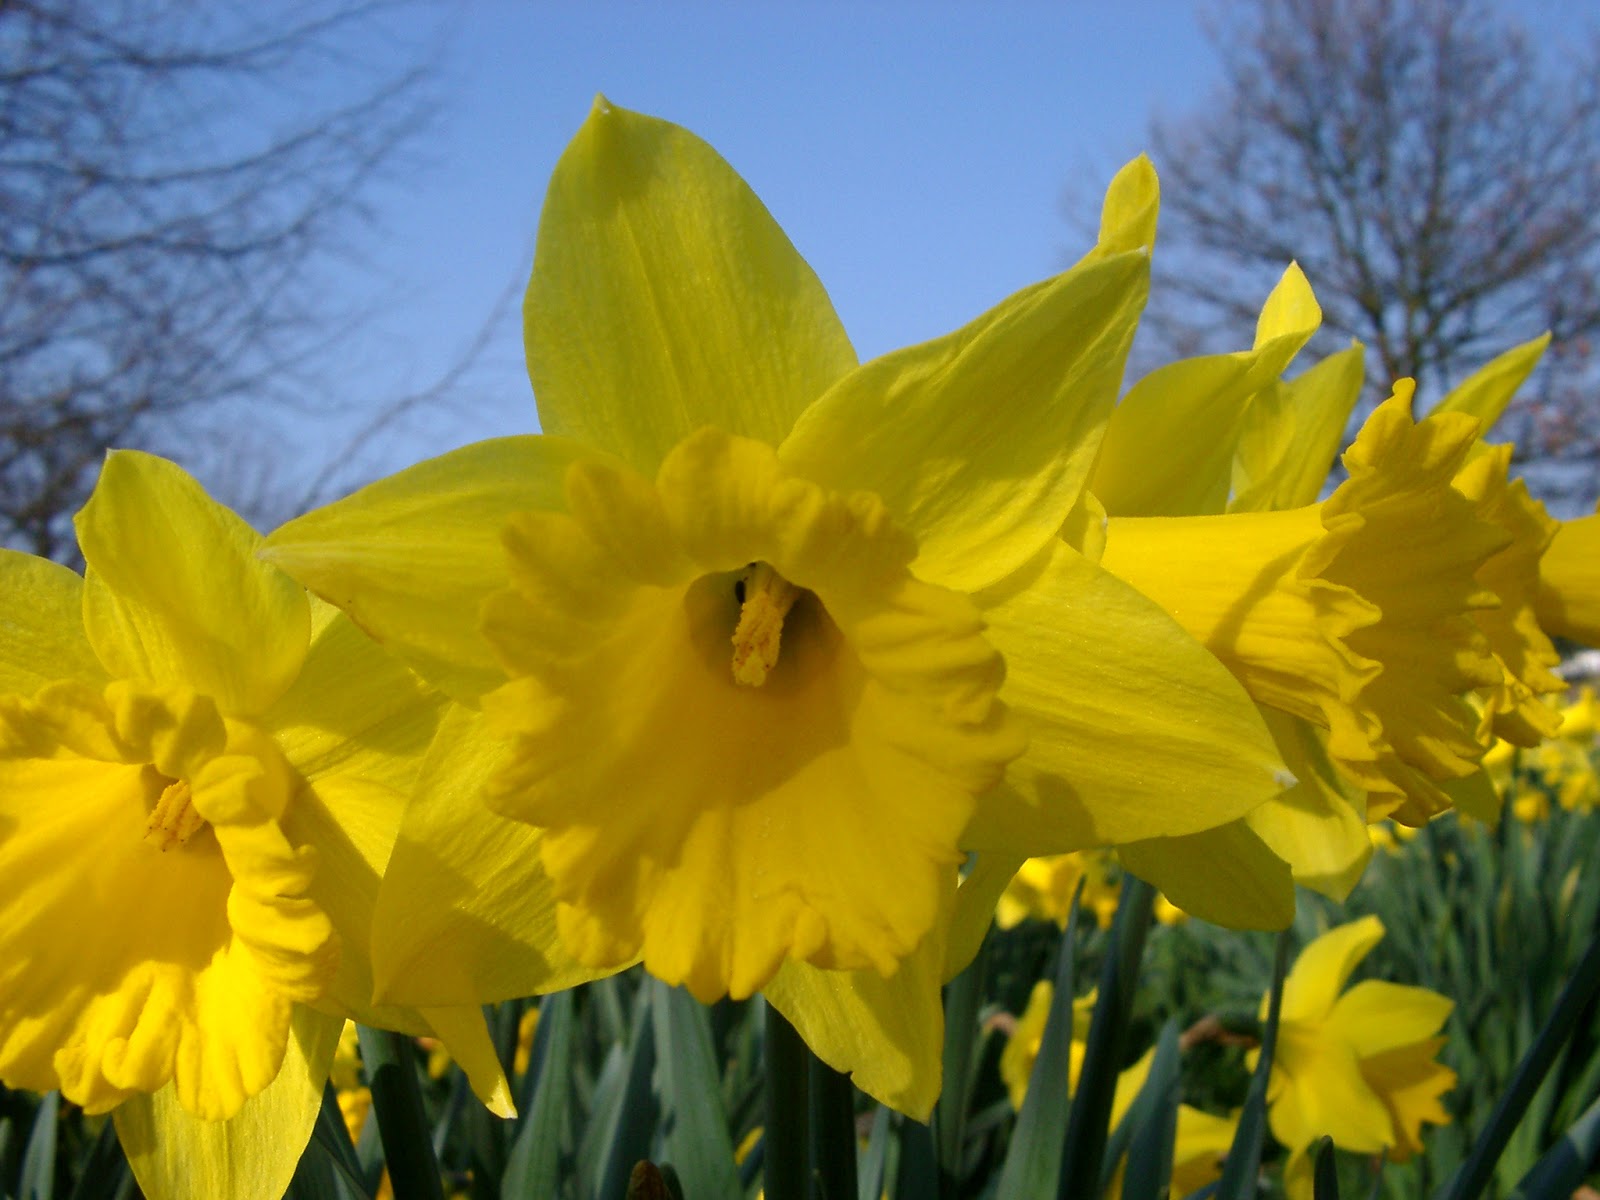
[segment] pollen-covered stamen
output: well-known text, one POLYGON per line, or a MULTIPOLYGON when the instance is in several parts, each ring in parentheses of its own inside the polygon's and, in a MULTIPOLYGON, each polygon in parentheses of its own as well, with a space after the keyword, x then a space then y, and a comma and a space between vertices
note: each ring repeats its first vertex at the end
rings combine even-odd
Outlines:
POLYGON ((148 818, 145 841, 164 852, 187 843, 189 839, 206 826, 207 822, 193 807, 191 790, 187 781, 179 779, 171 782, 163 790, 148 818))
POLYGON ((735 682, 748 686, 761 686, 778 660, 784 619, 802 591, 783 578, 766 562, 755 562, 746 567, 736 585, 736 595, 740 602, 740 616, 732 637, 733 650, 732 670, 735 682))

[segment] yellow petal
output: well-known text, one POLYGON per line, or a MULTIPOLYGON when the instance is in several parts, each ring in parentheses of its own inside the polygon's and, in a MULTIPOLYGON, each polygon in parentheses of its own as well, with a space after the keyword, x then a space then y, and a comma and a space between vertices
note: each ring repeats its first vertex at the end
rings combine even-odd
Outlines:
POLYGON ((184 1108, 208 1119, 228 1116, 275 1077, 284 1049, 292 1000, 315 997, 332 972, 333 935, 326 918, 305 896, 311 864, 274 821, 288 800, 288 770, 249 728, 224 723, 209 700, 189 693, 155 693, 116 682, 101 695, 75 684, 53 684, 32 701, 0 698, 0 820, 9 828, 0 845, 0 873, 9 881, 5 921, 0 923, 0 1077, 42 1091, 55 1087, 90 1111, 104 1111, 135 1092, 153 1092, 172 1082, 184 1108), (171 793, 188 816, 159 829, 160 808, 171 793), (70 863, 94 862, 93 887, 70 863))
POLYGON ((764 997, 795 1027, 815 1054, 835 1069, 849 1073, 856 1088, 916 1120, 927 1121, 939 1093, 942 1073, 943 1013, 940 992, 943 946, 939 937, 929 937, 886 979, 874 971, 825 971, 790 958, 763 988, 764 997))
POLYGON ((1193 916, 1237 929, 1283 929, 1293 920, 1295 908, 1294 884, 1289 865, 1273 853, 1244 821, 1234 821, 1216 828, 1182 837, 1159 838, 1120 845, 1117 853, 1129 871, 1155 886, 1177 906, 1193 916))
POLYGON ((1454 1001, 1427 988, 1366 979, 1341 994, 1321 1026, 1329 1037, 1335 1037, 1352 1046, 1362 1059, 1429 1041, 1439 1032, 1454 1007, 1454 1001))
POLYGON ((1551 339, 1551 334, 1545 334, 1502 353, 1463 381, 1440 402, 1434 411, 1445 413, 1462 413, 1478 420, 1480 424, 1480 437, 1486 435, 1502 414, 1518 389, 1539 362, 1551 339))
POLYGON ((82 613, 83 579, 74 572, 49 560, 0 548, 0 595, 5 596, 5 608, 0 613, 0 691, 29 695, 53 680, 74 679, 93 684, 106 683, 105 673, 84 633, 82 613))
POLYGON ((1375 1154, 1396 1141, 1386 1105, 1364 1080, 1355 1051, 1344 1042, 1321 1036, 1320 1031, 1281 1026, 1269 1090, 1269 1123, 1275 1137, 1290 1149, 1306 1146, 1324 1135, 1333 1137, 1336 1146, 1359 1153, 1375 1154))
POLYGON ((566 467, 591 452, 573 443, 546 437, 510 437, 477 443, 419 464, 283 526, 267 539, 264 557, 343 610, 371 636, 453 697, 470 701, 505 680, 478 628, 483 599, 507 582, 501 531, 510 513, 563 508, 566 467))
POLYGON ((1270 511, 1308 506, 1318 499, 1343 436, 1350 412, 1359 398, 1364 380, 1364 347, 1358 342, 1324 359, 1289 381, 1276 381, 1256 393, 1247 408, 1233 466, 1233 494, 1228 511, 1270 511))
POLYGON ((1580 519, 1564 522, 1541 560, 1537 612, 1542 625, 1548 632, 1600 647, 1600 512, 1580 519))
POLYGON ((892 970, 932 927, 943 873, 961 858, 956 843, 978 793, 992 784, 1021 744, 994 698, 1003 669, 966 597, 920 582, 905 570, 910 544, 871 495, 830 493, 785 472, 769 447, 707 429, 673 449, 652 487, 628 472, 574 469, 570 516, 536 514, 511 523, 514 588, 490 600, 485 625, 514 681, 483 700, 492 728, 513 742, 513 754, 489 791, 496 809, 544 829, 539 852, 561 901, 560 932, 573 954, 598 969, 623 965, 642 953, 650 972, 705 999, 756 991, 787 956, 828 968, 892 970), (768 627, 765 667, 750 677, 745 617, 756 611, 768 627), (743 568, 762 564, 761 584, 743 568))
POLYGON ((989 627, 988 638, 1004 654, 1009 670, 1000 694, 1029 732, 1029 750, 1008 769, 1008 786, 983 796, 963 843, 970 848, 1059 853, 1090 846, 1193 833, 1237 818, 1290 782, 1257 709, 1226 670, 1158 607, 1114 577, 1058 542, 1031 567, 978 597, 989 627))
POLYGON ((1363 1058, 1360 1065, 1363 1077, 1369 1086, 1382 1100, 1389 1112, 1396 1139, 1388 1157, 1402 1163, 1421 1150, 1421 1125, 1425 1122, 1448 1124, 1451 1118, 1439 1098, 1454 1086, 1457 1078, 1455 1072, 1432 1060, 1445 1040, 1441 1037, 1363 1058))
POLYGON ((1339 777, 1327 755, 1323 737, 1314 726, 1288 714, 1265 708, 1261 711, 1298 783, 1250 812, 1244 820, 1278 857, 1290 864, 1296 883, 1342 901, 1360 879, 1373 852, 1365 813, 1365 795, 1339 777))
POLYGON ((1090 259, 1105 258, 1132 251, 1151 252, 1156 236, 1159 201, 1159 184, 1152 162, 1142 153, 1121 168, 1108 186, 1103 204, 1097 244, 1085 257, 1090 259))
POLYGON ((948 981, 965 969, 976 956, 995 916, 996 903, 1023 861, 1020 856, 990 853, 976 855, 958 887, 950 929, 947 934, 942 978, 948 981))
POLYGON ((233 513, 209 498, 197 482, 171 462, 132 450, 109 454, 92 497, 74 521, 88 569, 84 620, 99 658, 114 676, 189 687, 210 696, 230 717, 259 714, 283 693, 299 672, 309 640, 309 609, 304 591, 280 571, 256 559, 261 538, 233 513))
POLYGON ((854 353, 821 284, 755 195, 714 150, 685 129, 611 105, 601 97, 555 169, 545 201, 524 312, 527 356, 542 429, 611 452, 649 476, 676 443, 706 425, 777 445, 805 407, 856 364, 854 353))
POLYGON ((779 451, 784 464, 798 474, 835 490, 870 489, 881 497, 897 524, 916 537, 918 577, 966 592, 995 582, 1025 562, 1058 532, 1085 484, 1148 287, 1148 257, 1142 251, 1084 263, 1050 281, 1018 293, 963 328, 936 340, 879 357, 848 375, 804 413, 779 451))
POLYGON ((430 1008, 421 1010, 434 1035, 443 1042, 451 1057, 462 1069, 477 1096, 494 1115, 504 1118, 516 1117, 517 1113, 498 1053, 490 1037, 483 1010, 478 1004, 445 1008, 430 1008))
POLYGON ((1502 670, 1502 681, 1484 691, 1485 704, 1480 739, 1486 743, 1496 736, 1528 748, 1557 733, 1559 717, 1540 697, 1565 691, 1566 683, 1550 669, 1559 664, 1560 656, 1540 625, 1536 612, 1540 561, 1558 530, 1558 523, 1547 514, 1543 505, 1529 496, 1523 479, 1508 480, 1512 446, 1485 447, 1455 476, 1454 487, 1474 503, 1477 515, 1505 533, 1509 544, 1478 569, 1477 580, 1496 595, 1499 605, 1472 614, 1502 670))
POLYGON ((1266 302, 1259 321, 1255 346, 1250 351, 1188 359, 1161 367, 1136 383, 1111 415, 1090 486, 1110 514, 1117 516, 1185 515, 1221 512, 1227 501, 1235 449, 1252 394, 1273 382, 1320 325, 1321 313, 1302 272, 1292 263, 1266 302))
POLYGON ((140 1188, 152 1200, 188 1200, 197 1196, 222 1200, 252 1200, 283 1195, 308 1144, 344 1021, 302 1007, 295 1010, 283 1066, 273 1081, 226 1121, 206 1121, 191 1115, 179 1104, 171 1087, 127 1100, 114 1114, 118 1136, 140 1188))
POLYGON ((1283 1021, 1312 1025, 1326 1020, 1352 971, 1385 934, 1383 924, 1377 916, 1369 915, 1332 929, 1312 941, 1299 954, 1285 981, 1281 1012, 1283 1021))
POLYGON ((334 607, 312 597, 313 628, 310 646, 299 678, 261 720, 299 775, 313 782, 337 773, 409 793, 446 702, 393 656, 388 654, 334 607))
POLYGON ((376 903, 372 940, 377 999, 385 1003, 438 1006, 486 1003, 557 990, 612 973, 584 968, 563 950, 556 928, 555 901, 539 855, 540 830, 491 812, 482 802, 482 788, 503 759, 504 744, 489 736, 480 715, 454 705, 445 714, 401 826, 376 903))

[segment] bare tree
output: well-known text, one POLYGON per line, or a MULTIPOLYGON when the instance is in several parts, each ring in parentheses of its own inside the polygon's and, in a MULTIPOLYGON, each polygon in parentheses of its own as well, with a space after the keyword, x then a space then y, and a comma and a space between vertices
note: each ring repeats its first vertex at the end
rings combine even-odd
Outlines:
POLYGON ((261 6, 238 1, 200 5, 181 0, 5 0, 0 5, 0 543, 51 557, 73 554, 69 515, 80 505, 107 445, 140 445, 162 450, 230 403, 253 415, 292 397, 341 318, 325 301, 319 272, 345 250, 364 215, 363 188, 419 126, 425 101, 419 69, 374 67, 359 58, 389 4, 337 0, 261 6), (333 93, 313 81, 339 79, 333 93))
POLYGON ((1368 346, 1369 377, 1378 387, 1399 376, 1416 377, 1421 394, 1437 400, 1450 385, 1500 351, 1549 329, 1554 341, 1514 431, 1531 454, 1600 451, 1600 389, 1594 339, 1600 328, 1600 52, 1564 71, 1540 60, 1525 37, 1480 0, 1254 0, 1222 8, 1211 32, 1223 63, 1224 87, 1210 104, 1184 120, 1154 123, 1151 140, 1164 189, 1150 324, 1165 349, 1187 353, 1224 348, 1215 332, 1224 328, 1234 343, 1253 326, 1257 306, 1289 259, 1299 260, 1325 309, 1325 333, 1313 347, 1331 350, 1357 337, 1368 346))

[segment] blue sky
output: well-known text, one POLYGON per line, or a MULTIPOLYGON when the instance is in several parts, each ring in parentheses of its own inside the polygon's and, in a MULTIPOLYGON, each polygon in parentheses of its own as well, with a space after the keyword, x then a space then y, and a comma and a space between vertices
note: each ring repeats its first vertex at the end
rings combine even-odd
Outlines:
MULTIPOLYGON (((1064 218, 1063 195, 1072 188, 1089 211, 1115 167, 1142 150, 1152 114, 1179 116, 1203 105, 1220 74, 1195 4, 1179 0, 959 3, 858 0, 854 3, 463 3, 453 7, 419 6, 392 28, 396 52, 439 46, 435 124, 408 154, 403 177, 376 193, 377 233, 336 283, 371 315, 342 348, 332 389, 364 413, 437 377, 473 339, 504 290, 525 280, 541 198, 552 167, 599 91, 618 104, 682 123, 712 143, 753 186, 821 277, 863 358, 942 333, 1077 256, 1083 239, 1064 218)), ((502 312, 487 350, 456 394, 457 404, 366 448, 353 471, 370 475, 478 438, 535 429, 535 413, 521 360, 520 321, 514 304, 502 312)), ((1559 42, 1591 23, 1580 5, 1524 0, 1516 14, 1559 42)))
MULTIPOLYGON (((1179 112, 1204 95, 1216 77, 1212 55, 1189 4, 892 4, 463 5, 445 22, 436 125, 410 156, 405 181, 379 194, 380 237, 347 282, 373 309, 345 356, 351 398, 378 403, 434 377, 472 337, 507 284, 525 277, 544 188, 554 164, 599 91, 618 104, 682 123, 713 144, 753 186, 825 283, 863 358, 938 335, 1077 256, 1081 239, 1063 219, 1062 192, 1073 185, 1092 202, 1116 167, 1141 150, 1151 111, 1179 112)), ((430 423, 428 449, 535 427, 531 396, 521 364, 520 325, 514 309, 497 325, 493 343, 448 419, 430 423)), ((425 13, 408 36, 425 40, 430 30, 425 13)))

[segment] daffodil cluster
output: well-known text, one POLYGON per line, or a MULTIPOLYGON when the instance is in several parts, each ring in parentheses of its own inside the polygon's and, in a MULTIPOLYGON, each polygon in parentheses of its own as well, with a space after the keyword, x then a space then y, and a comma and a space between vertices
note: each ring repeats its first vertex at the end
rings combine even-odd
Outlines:
POLYGON ((1480 765, 1496 736, 1527 746, 1554 732, 1551 633, 1600 641, 1600 516, 1558 526, 1506 474, 1510 450, 1480 440, 1537 351, 1476 377, 1425 418, 1402 380, 1345 452, 1346 481, 1317 499, 1361 378, 1358 348, 1283 382, 1321 313, 1295 267, 1266 302, 1251 350, 1171 364, 1118 393, 1146 289, 1158 207, 1154 169, 1136 159, 1110 184, 1097 243, 1075 265, 932 341, 860 363, 819 281, 742 179, 690 132, 600 101, 560 161, 545 201, 524 322, 540 434, 485 441, 423 462, 260 538, 169 462, 114 453, 77 525, 86 574, 7 552, 0 627, 0 1079, 112 1110, 143 1187, 154 1195, 276 1195, 306 1138, 344 1019, 441 1039, 497 1112, 510 1106, 477 1006, 565 987, 637 964, 705 1000, 761 994, 864 1091, 921 1118, 939 1093, 942 983, 970 961, 1002 891, 1024 859, 1110 847, 1184 909, 1247 927, 1282 927, 1293 913, 1293 881, 1347 891, 1370 852, 1369 821, 1423 822, 1452 805, 1487 813, 1493 794, 1480 765))

